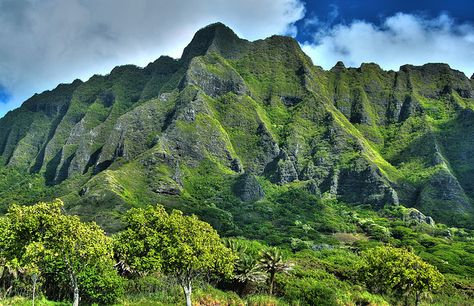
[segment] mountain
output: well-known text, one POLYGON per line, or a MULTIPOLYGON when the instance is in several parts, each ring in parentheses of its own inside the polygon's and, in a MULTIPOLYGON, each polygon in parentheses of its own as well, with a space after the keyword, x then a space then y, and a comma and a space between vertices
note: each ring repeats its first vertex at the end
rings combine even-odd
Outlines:
POLYGON ((252 42, 241 39, 225 25, 217 22, 198 31, 179 60, 164 56, 143 68, 130 65, 117 67, 105 76, 96 75, 85 82, 78 80, 34 96, 0 120, 0 193, 2 210, 11 202, 30 203, 42 199, 62 197, 69 211, 89 220, 93 219, 110 231, 120 228, 119 216, 128 208, 151 203, 160 203, 198 214, 221 232, 258 237, 257 228, 284 229, 284 225, 302 219, 310 219, 323 210, 317 202, 323 199, 380 209, 386 206, 401 204, 416 208, 436 221, 470 228, 474 228, 474 81, 445 64, 405 65, 398 71, 385 71, 372 62, 357 68, 347 68, 340 62, 328 71, 314 65, 295 40, 289 37, 275 36, 252 42))

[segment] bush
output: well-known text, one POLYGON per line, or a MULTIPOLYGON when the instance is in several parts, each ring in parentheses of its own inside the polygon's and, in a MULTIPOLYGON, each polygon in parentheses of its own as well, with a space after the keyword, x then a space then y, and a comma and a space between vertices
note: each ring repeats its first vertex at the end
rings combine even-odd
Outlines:
POLYGON ((335 288, 329 287, 324 283, 312 278, 305 278, 301 279, 295 279, 287 283, 284 289, 284 293, 285 299, 292 303, 300 303, 300 305, 311 305, 330 306, 338 304, 337 299, 338 295, 335 288))
POLYGON ((124 293, 124 280, 118 275, 111 262, 109 262, 109 265, 90 267, 86 268, 79 276, 79 281, 81 286, 82 296, 82 301, 85 303, 111 304, 115 303, 124 293))
POLYGON ((279 299, 275 297, 266 295, 254 295, 247 298, 247 305, 250 306, 284 306, 288 304, 279 299))

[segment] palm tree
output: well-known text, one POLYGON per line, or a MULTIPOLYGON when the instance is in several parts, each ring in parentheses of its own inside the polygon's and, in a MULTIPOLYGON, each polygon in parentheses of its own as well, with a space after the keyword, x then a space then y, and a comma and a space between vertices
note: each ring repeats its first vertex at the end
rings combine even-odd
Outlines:
POLYGON ((228 238, 222 238, 223 242, 226 247, 233 251, 234 254, 237 254, 246 253, 247 249, 245 245, 240 242, 239 240, 228 238))
POLYGON ((248 253, 247 246, 240 241, 236 239, 223 238, 223 241, 226 247, 232 250, 237 256, 234 267, 234 277, 233 275, 234 284, 238 289, 238 293, 242 296, 246 291, 251 284, 256 284, 265 281, 267 277, 264 271, 261 270, 257 258, 248 253))
POLYGON ((240 287, 239 294, 242 296, 250 284, 255 284, 263 282, 267 279, 266 273, 261 270, 257 260, 253 257, 249 255, 245 254, 241 254, 237 260, 235 264, 234 273, 234 279, 239 283, 240 287))
POLYGON ((259 261, 260 262, 259 267, 264 271, 269 274, 269 294, 272 295, 273 293, 275 277, 276 273, 288 273, 292 268, 292 264, 284 261, 281 252, 277 248, 273 247, 274 248, 269 248, 265 250, 261 253, 261 257, 259 261))

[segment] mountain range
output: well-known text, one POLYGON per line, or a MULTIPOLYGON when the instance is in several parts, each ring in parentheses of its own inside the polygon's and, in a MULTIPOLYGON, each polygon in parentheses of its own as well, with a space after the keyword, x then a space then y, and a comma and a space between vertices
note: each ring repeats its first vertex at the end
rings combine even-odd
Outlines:
POLYGON ((253 235, 252 229, 259 227, 279 228, 285 223, 311 217, 308 212, 319 212, 317 201, 323 199, 378 209, 394 205, 414 207, 437 222, 470 228, 474 228, 474 80, 444 64, 404 65, 397 71, 384 71, 375 63, 362 64, 359 68, 347 68, 340 61, 330 70, 323 70, 305 54, 295 40, 289 37, 277 36, 251 42, 240 38, 227 26, 217 22, 198 31, 179 59, 163 56, 143 68, 131 65, 115 67, 107 76, 95 75, 85 82, 79 80, 33 96, 0 120, 0 207, 4 211, 10 202, 32 203, 39 200, 58 197, 65 201, 68 211, 97 222, 111 232, 121 228, 120 215, 129 208, 155 203, 198 214, 222 233, 253 235))

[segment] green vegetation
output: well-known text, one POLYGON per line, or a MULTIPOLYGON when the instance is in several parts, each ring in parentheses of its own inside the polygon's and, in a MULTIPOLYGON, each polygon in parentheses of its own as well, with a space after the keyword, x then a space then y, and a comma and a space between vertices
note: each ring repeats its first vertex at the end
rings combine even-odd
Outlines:
POLYGON ((273 295, 275 279, 276 273, 287 273, 291 268, 291 264, 284 262, 281 252, 275 248, 270 248, 263 251, 260 257, 260 268, 264 271, 269 274, 269 281, 268 279, 269 287, 269 294, 273 295))
POLYGON ((76 81, 33 97, 0 120, 0 304, 29 305, 34 290, 37 304, 53 305, 78 299, 85 304, 158 305, 185 304, 183 289, 195 305, 393 305, 403 304, 472 305, 474 277, 474 139, 474 101, 472 80, 443 64, 405 65, 398 72, 381 70, 376 64, 364 64, 359 68, 346 68, 339 62, 330 72, 313 65, 293 39, 279 36, 253 42, 242 40, 221 23, 199 30, 179 61, 165 56, 143 68, 130 65, 118 67, 105 76, 94 76, 86 82, 76 81))
POLYGON ((389 247, 377 247, 377 248, 365 251, 363 255, 364 263, 360 269, 362 277, 369 288, 375 292, 393 292, 401 297, 405 296, 407 300, 413 294, 415 297, 415 305, 419 305, 422 293, 436 290, 442 286, 444 279, 437 269, 423 261, 422 259, 406 250, 389 247))
POLYGON ((4 295, 13 290, 21 290, 23 285, 28 289, 31 278, 33 297, 37 286, 41 286, 45 289, 44 293, 48 298, 59 299, 73 292, 73 305, 78 305, 81 291, 83 301, 110 303, 120 294, 120 280, 113 269, 112 252, 112 241, 95 223, 81 223, 78 217, 64 215, 62 211, 63 205, 61 201, 57 201, 50 203, 41 203, 31 206, 21 206, 13 205, 8 211, 5 217, 1 219, 0 256, 2 260, 2 270, 7 270, 2 276, 4 295))
POLYGON ((116 249, 119 259, 123 260, 123 264, 136 273, 159 272, 174 276, 182 287, 185 294, 187 306, 191 306, 192 283, 198 276, 210 273, 220 274, 224 277, 232 273, 233 255, 221 242, 217 233, 209 224, 198 220, 195 216, 190 217, 184 216, 178 211, 173 211, 169 216, 162 206, 150 207, 146 209, 131 209, 127 215, 125 230, 116 236, 116 249))
POLYGON ((329 243, 299 242, 296 249, 294 241, 270 248, 266 242, 237 238, 220 239, 214 229, 194 216, 186 216, 175 210, 169 214, 160 205, 130 210, 124 217, 125 229, 109 238, 94 223, 81 223, 77 217, 63 215, 61 201, 22 207, 14 204, 0 220, 0 304, 13 305, 27 305, 35 295, 37 305, 62 305, 72 300, 87 304, 91 303, 129 305, 174 305, 186 302, 195 305, 223 304, 232 305, 358 305, 363 304, 386 305, 426 305, 470 305, 474 300, 472 294, 474 251, 472 247, 472 233, 461 229, 448 228, 441 224, 433 226, 408 218, 413 210, 400 207, 376 213, 361 207, 355 209, 339 204, 347 209, 346 219, 354 225, 354 232, 327 234, 329 243))
MULTIPOLYGON (((20 108, 0 119, 0 211, 4 212, 10 203, 32 204, 38 201, 62 198, 68 211, 79 214, 84 220, 95 220, 108 231, 118 231, 121 225, 117 218, 125 209, 158 202, 200 215, 218 229, 245 235, 250 231, 237 221, 236 208, 251 205, 232 189, 242 174, 250 174, 281 193, 291 187, 351 204, 370 204, 377 210, 387 204, 403 204, 416 207, 439 222, 474 229, 472 139, 463 135, 471 135, 474 104, 471 80, 444 64, 429 64, 418 67, 407 65, 396 72, 383 70, 375 64, 364 64, 359 69, 346 68, 340 63, 328 72, 314 66, 292 38, 276 36, 254 42, 243 41, 224 25, 218 24, 200 30, 186 49, 181 60, 163 57, 143 68, 130 65, 118 67, 105 76, 94 76, 86 82, 77 81, 32 97, 20 108), (213 181, 216 188, 203 186, 213 181)), ((268 196, 262 199, 265 205, 274 200, 268 196)))

